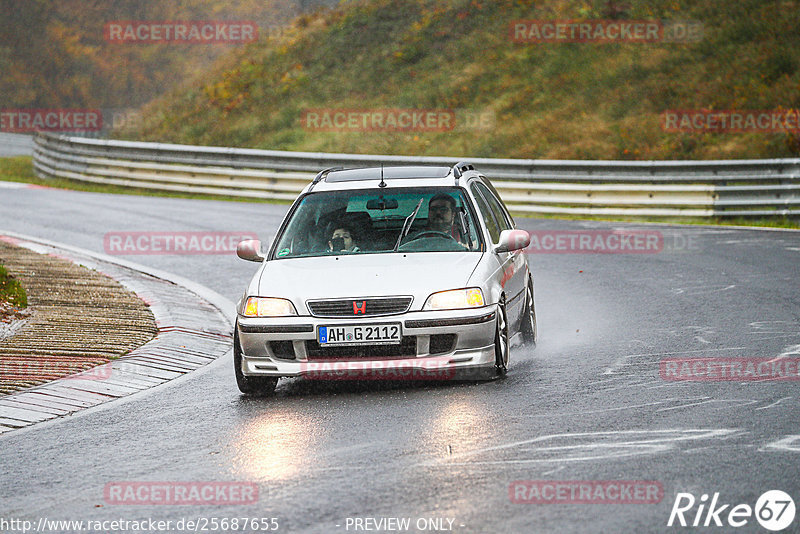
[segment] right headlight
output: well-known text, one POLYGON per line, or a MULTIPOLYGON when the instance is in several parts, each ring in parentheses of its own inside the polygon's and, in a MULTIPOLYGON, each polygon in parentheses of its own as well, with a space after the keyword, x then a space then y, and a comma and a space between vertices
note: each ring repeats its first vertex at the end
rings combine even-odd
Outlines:
POLYGON ((446 310, 471 308, 484 306, 484 299, 480 288, 466 288, 460 289, 444 291, 431 294, 423 307, 423 310, 446 310))
POLYGON ((296 311, 292 303, 288 300, 279 298, 261 297, 249 297, 245 302, 243 314, 246 317, 271 317, 292 316, 297 315, 296 311))

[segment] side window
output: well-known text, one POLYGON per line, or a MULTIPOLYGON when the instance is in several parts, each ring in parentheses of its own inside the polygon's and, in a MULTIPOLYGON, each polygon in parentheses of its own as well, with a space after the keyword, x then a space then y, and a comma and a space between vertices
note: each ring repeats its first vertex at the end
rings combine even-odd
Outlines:
POLYGON ((497 199, 500 206, 507 222, 512 229, 516 227, 515 223, 513 219, 505 205, 502 201, 501 197, 497 191, 488 179, 484 178, 484 183, 492 193, 495 199, 497 199))
POLYGON ((499 240, 500 231, 494 215, 488 205, 483 196, 477 188, 475 183, 473 183, 470 188, 472 193, 475 197, 478 208, 485 222, 493 243, 497 243, 499 240))
POLYGON ((484 183, 477 183, 477 188, 482 192, 492 211, 501 230, 512 229, 513 225, 510 219, 503 208, 500 202, 492 191, 490 191, 484 183))

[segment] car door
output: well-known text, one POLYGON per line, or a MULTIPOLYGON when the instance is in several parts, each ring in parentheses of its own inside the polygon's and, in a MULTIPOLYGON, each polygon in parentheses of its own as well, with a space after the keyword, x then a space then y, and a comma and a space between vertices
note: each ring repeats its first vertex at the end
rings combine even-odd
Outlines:
MULTIPOLYGON (((525 286, 527 282, 528 272, 524 250, 519 250, 501 254, 503 266, 503 284, 506 294, 509 317, 519 319, 523 307, 525 286)), ((491 213, 498 231, 498 238, 501 231, 515 228, 513 220, 503 205, 496 192, 490 183, 481 181, 474 183, 475 188, 483 198, 491 213)), ((494 243, 498 242, 492 235, 494 243)))
MULTIPOLYGON (((499 242, 499 238, 502 227, 498 221, 483 193, 478 188, 480 182, 476 181, 471 184, 470 189, 475 199, 477 207, 488 231, 491 243, 487 245, 487 250, 497 262, 497 268, 493 275, 495 282, 501 285, 506 296, 507 301, 512 296, 509 291, 508 284, 513 267, 513 258, 511 254, 507 253, 495 254, 492 250, 493 246, 499 242)), ((506 308, 508 311, 508 301, 506 308)))

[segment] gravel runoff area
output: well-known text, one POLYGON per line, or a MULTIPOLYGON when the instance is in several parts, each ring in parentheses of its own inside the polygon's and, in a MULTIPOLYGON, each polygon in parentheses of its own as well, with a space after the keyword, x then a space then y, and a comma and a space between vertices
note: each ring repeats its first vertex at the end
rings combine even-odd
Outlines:
POLYGON ((0 395, 7 394, 80 372, 120 357, 153 339, 158 331, 154 316, 145 302, 112 278, 51 254, 40 254, 0 239, 0 261, 15 278, 21 282, 28 295, 27 315, 9 323, 0 335, 0 395))
MULTIPOLYGON (((8 258, 9 250, 22 256, 33 253, 26 261, 46 261, 37 267, 26 266, 12 273, 26 285, 24 270, 29 269, 44 281, 45 273, 52 281, 42 284, 42 291, 28 285, 28 301, 33 310, 30 321, 19 334, 0 342, 0 365, 9 360, 3 350, 13 343, 16 350, 12 353, 23 368, 30 367, 40 375, 15 378, 11 387, 36 383, 46 379, 41 361, 32 358, 34 354, 61 362, 56 366, 101 364, 80 372, 48 381, 0 396, 0 435, 59 418, 171 382, 231 354, 235 304, 207 288, 183 277, 98 253, 11 232, 0 232, 0 256, 8 267, 16 264, 8 258), (58 272, 48 261, 67 261, 58 266, 66 271, 58 272), (8 248, 5 244, 18 245, 23 251, 8 248), (63 306, 61 316, 53 310, 56 306, 63 306), (32 333, 28 342, 21 342, 27 332, 32 333), (44 317, 54 318, 51 322, 41 322, 44 317)), ((16 373, 20 365, 6 366, 16 373)))

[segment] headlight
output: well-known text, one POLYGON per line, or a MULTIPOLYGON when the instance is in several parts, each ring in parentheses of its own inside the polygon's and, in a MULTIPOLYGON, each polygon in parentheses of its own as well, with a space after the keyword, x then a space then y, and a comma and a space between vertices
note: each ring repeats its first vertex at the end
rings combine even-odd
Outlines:
POLYGON ((261 297, 249 297, 245 304, 243 315, 247 317, 271 317, 290 316, 297 315, 296 311, 293 305, 289 300, 277 298, 261 297))
POLYGON ((484 306, 484 301, 482 293, 479 288, 467 288, 463 289, 452 290, 435 293, 429 296, 422 310, 433 310, 460 309, 478 307, 484 306))

